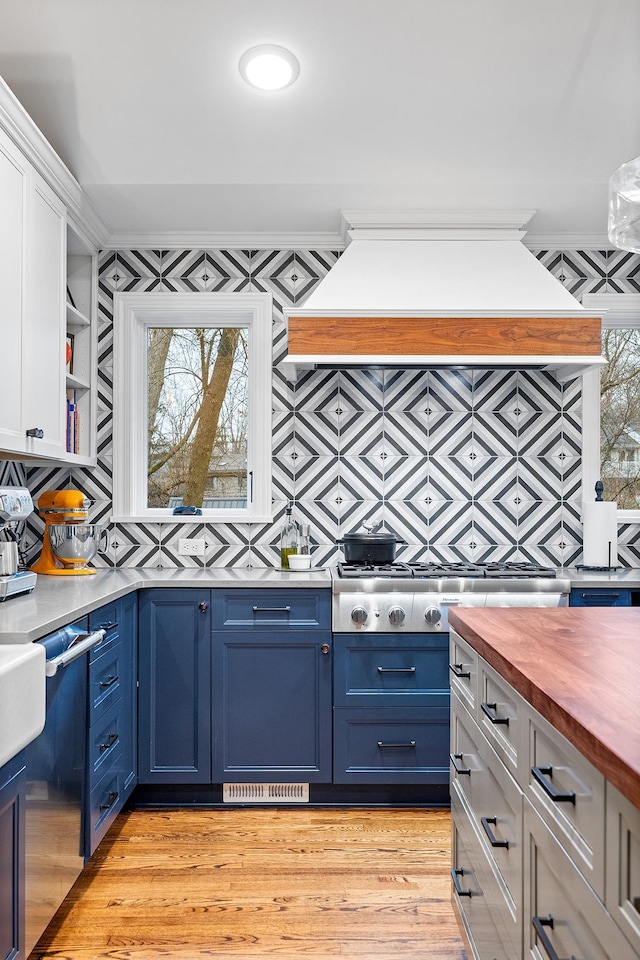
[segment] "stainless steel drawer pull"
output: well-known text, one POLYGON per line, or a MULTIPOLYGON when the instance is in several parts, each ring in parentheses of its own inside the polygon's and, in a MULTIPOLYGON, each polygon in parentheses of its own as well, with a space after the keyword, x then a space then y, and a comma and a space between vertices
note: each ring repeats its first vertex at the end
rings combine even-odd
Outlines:
POLYGON ((461 663, 457 664, 450 664, 449 667, 450 671, 458 678, 471 678, 471 672, 464 670, 464 665, 461 663))
POLYGON ((531 772, 533 776, 550 798, 555 802, 570 802, 575 804, 576 800, 576 796, 574 792, 562 793, 558 791, 548 778, 552 777, 553 768, 550 766, 546 767, 532 767, 531 772))
POLYGON ((110 621, 103 624, 100 624, 99 629, 103 630, 108 631, 118 628, 118 621, 110 621))
POLYGON ((289 605, 285 606, 277 607, 263 607, 253 605, 252 609, 254 613, 261 612, 278 612, 289 613, 291 609, 289 605))
POLYGON ((481 823, 492 847, 502 847, 508 850, 509 846, 509 840, 498 840, 495 836, 490 826, 491 825, 495 826, 497 822, 497 817, 481 817, 481 823))
POLYGON ((110 809, 114 805, 117 800, 119 795, 118 791, 110 791, 108 794, 108 802, 104 804, 100 804, 99 809, 103 811, 110 809))
MULTIPOLYGON (((533 917, 532 922, 537 935, 544 949, 550 960, 560 960, 560 958, 555 950, 548 937, 544 927, 547 926, 553 929, 554 924, 553 917, 550 915, 546 917, 533 917)), ((568 960, 576 960, 575 956, 572 954, 568 960)))
POLYGON ((377 741, 377 746, 382 749, 385 748, 412 748, 412 749, 416 747, 416 741, 412 740, 404 742, 391 742, 377 741))
POLYGON ((383 674, 383 673, 402 674, 406 673, 411 674, 415 674, 416 670, 415 666, 408 667, 402 668, 386 668, 379 665, 377 668, 378 673, 383 674))
POLYGON ((99 681, 99 686, 105 688, 113 686, 119 679, 119 675, 110 675, 104 679, 99 681))
POLYGON ((458 877, 464 875, 465 871, 459 868, 460 869, 451 869, 450 872, 456 893, 461 897, 472 897, 472 890, 462 890, 459 882, 458 877))
POLYGON ((497 702, 488 703, 484 702, 481 705, 481 709, 493 724, 498 725, 509 725, 509 718, 497 716, 496 712, 497 710, 497 702))
POLYGON ((107 739, 107 742, 98 744, 100 751, 109 750, 118 740, 120 736, 116 733, 110 733, 107 739))
POLYGON ((457 765, 456 760, 462 761, 464 756, 462 753, 460 754, 450 754, 450 759, 455 771, 459 775, 470 775, 471 769, 467 767, 457 765))

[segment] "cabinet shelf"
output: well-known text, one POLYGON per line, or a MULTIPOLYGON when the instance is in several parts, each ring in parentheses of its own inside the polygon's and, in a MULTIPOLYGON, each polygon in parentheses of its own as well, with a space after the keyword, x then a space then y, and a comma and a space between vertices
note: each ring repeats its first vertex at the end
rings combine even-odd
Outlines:
POLYGON ((67 328, 82 327, 90 326, 91 322, 90 318, 81 312, 67 301, 66 306, 66 318, 67 328))
POLYGON ((65 378, 66 402, 70 400, 76 404, 77 412, 75 422, 67 423, 67 462, 90 465, 95 463, 97 349, 96 325, 97 307, 95 292, 96 252, 84 239, 73 223, 67 222, 66 288, 67 292, 66 313, 66 330, 68 339, 72 340, 72 359, 65 378), (75 447, 77 452, 73 452, 69 447, 75 447))

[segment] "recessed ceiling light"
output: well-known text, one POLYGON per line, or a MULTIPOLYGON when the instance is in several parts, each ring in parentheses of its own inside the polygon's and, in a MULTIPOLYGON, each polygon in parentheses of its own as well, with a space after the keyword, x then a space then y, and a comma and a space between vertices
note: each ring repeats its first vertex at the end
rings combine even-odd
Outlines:
POLYGON ((242 56, 239 63, 240 73, 249 84, 260 89, 269 90, 279 90, 293 83, 299 74, 299 64, 295 56, 288 50, 280 46, 267 44, 254 47, 246 51, 242 56))

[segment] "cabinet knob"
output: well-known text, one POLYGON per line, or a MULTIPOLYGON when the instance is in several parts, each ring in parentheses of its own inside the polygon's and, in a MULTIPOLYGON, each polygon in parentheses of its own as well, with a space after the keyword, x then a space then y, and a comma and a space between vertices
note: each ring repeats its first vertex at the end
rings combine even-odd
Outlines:
POLYGON ((327 643, 323 643, 321 646, 321 653, 325 655, 329 654, 330 650, 330 645, 327 643))
POLYGON ((200 602, 198 607, 199 611, 203 613, 207 611, 208 609, 208 603, 206 602, 200 602))
POLYGON ((35 438, 40 439, 44 438, 44 430, 37 428, 31 428, 26 430, 26 436, 35 438))

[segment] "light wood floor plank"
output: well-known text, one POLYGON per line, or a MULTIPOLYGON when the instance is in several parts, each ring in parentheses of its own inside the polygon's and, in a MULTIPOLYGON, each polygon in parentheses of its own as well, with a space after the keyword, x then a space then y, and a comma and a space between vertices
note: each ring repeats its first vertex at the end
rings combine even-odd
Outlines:
POLYGON ((467 960, 450 901, 450 821, 448 811, 415 809, 320 809, 256 808, 137 810, 121 815, 32 954, 32 960, 155 960, 168 957, 178 960, 261 960, 332 960, 467 960))

